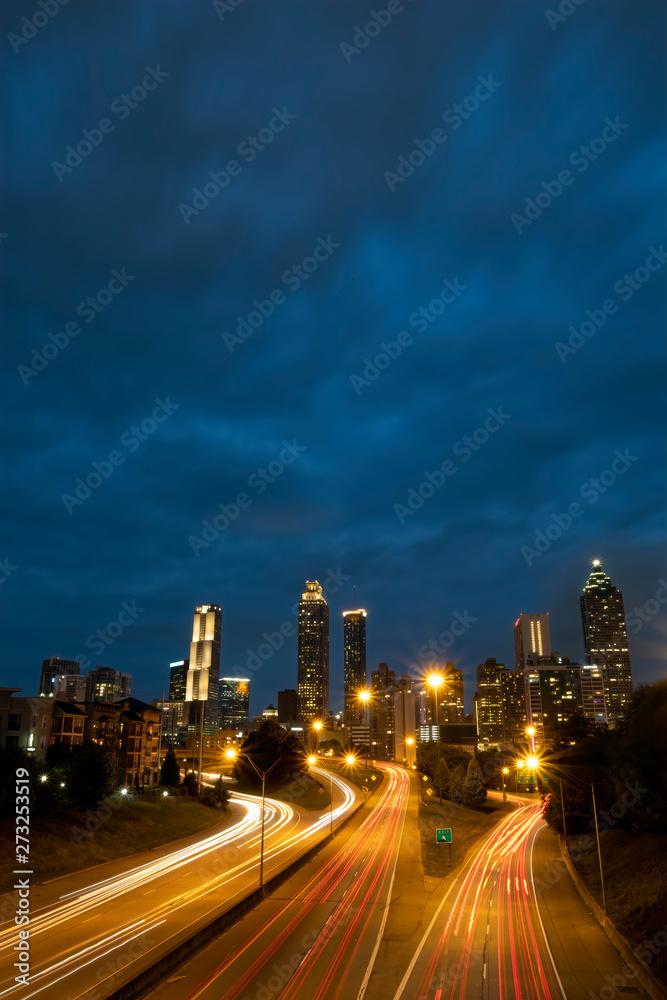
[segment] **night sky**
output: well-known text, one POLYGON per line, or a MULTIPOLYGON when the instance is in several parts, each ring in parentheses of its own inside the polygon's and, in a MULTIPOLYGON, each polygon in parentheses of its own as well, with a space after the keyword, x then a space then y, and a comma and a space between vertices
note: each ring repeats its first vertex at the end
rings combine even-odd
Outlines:
POLYGON ((5 448, 3 579, 4 642, 1 683, 36 693, 42 658, 78 656, 133 673, 135 696, 150 701, 168 686, 168 663, 188 655, 194 605, 214 601, 223 607, 222 673, 252 676, 251 712, 260 712, 282 687, 296 687, 296 638, 290 639, 249 675, 246 659, 288 621, 307 579, 331 580, 331 707, 342 706, 342 610, 360 606, 368 610, 368 665, 424 671, 426 645, 463 618, 467 626, 438 655, 464 669, 470 710, 476 665, 489 656, 513 663, 512 625, 519 612, 550 612, 554 649, 584 662, 578 597, 595 557, 624 593, 635 682, 663 677, 666 627, 664 578, 662 304, 666 266, 664 222, 664 6, 650 1, 565 4, 571 15, 550 16, 542 3, 406 2, 358 33, 388 2, 71 2, 47 18, 36 1, 3 4, 4 144, 2 215, 5 448), (125 602, 133 610, 109 646, 93 635, 118 619, 125 602))

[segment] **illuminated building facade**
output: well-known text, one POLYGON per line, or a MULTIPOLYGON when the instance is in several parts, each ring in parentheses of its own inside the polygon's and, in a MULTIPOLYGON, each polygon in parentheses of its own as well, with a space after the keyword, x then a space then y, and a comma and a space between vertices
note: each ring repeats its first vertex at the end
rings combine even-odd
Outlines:
POLYGON ((344 622, 344 718, 347 725, 356 725, 364 722, 366 713, 365 706, 357 699, 357 692, 366 688, 366 610, 359 610, 343 612, 344 622))
POLYGON ((227 730, 236 730, 247 729, 249 725, 249 687, 250 679, 244 678, 222 677, 219 682, 220 728, 227 730))
POLYGON ((307 581, 306 588, 298 605, 298 695, 299 717, 301 721, 323 720, 328 716, 329 702, 329 609, 320 584, 316 581, 307 581))
MULTIPOLYGON (((203 724, 205 734, 217 735, 219 728, 219 680, 221 637, 221 608, 213 603, 196 607, 194 616, 193 629, 186 683, 185 702, 197 701, 205 703, 203 724)), ((191 718, 191 723, 201 726, 201 716, 197 722, 191 718)))
POLYGON ((602 668, 606 709, 609 721, 621 719, 631 699, 633 686, 622 592, 612 584, 610 578, 602 571, 599 560, 594 560, 592 571, 580 597, 580 604, 586 662, 602 668))
POLYGON ((515 670, 524 671, 528 658, 535 657, 550 656, 552 652, 549 618, 549 613, 535 615, 520 614, 514 626, 515 662, 515 670))
POLYGON ((477 666, 477 693, 475 701, 476 720, 479 739, 495 743, 504 741, 502 676, 506 671, 505 665, 496 662, 496 658, 488 658, 485 662, 477 666))
POLYGON ((53 698, 55 695, 55 686, 56 678, 60 675, 69 675, 76 676, 80 675, 80 661, 66 660, 56 656, 53 656, 42 661, 39 690, 38 693, 39 697, 44 697, 53 698))
POLYGON ((502 711, 503 727, 502 742, 511 743, 520 743, 526 740, 525 732, 527 727, 526 692, 524 671, 514 671, 507 669, 500 674, 502 698, 502 711))
POLYGON ((189 666, 189 660, 186 659, 170 663, 169 701, 178 702, 184 702, 186 699, 187 677, 189 666))
POLYGON ((604 676, 602 668, 595 665, 582 665, 580 669, 581 675, 582 698, 584 715, 598 723, 608 723, 608 718, 604 686, 604 676))
POLYGON ((131 693, 132 678, 130 674, 124 673, 105 666, 98 666, 93 670, 89 671, 86 678, 86 685, 85 702, 100 702, 113 703, 119 699, 129 697, 131 693))

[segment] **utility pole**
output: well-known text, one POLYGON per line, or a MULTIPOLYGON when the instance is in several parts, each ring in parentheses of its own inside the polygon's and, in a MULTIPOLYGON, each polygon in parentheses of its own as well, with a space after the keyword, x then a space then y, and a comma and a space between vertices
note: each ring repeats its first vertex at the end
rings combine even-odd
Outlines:
POLYGON ((159 723, 158 736, 158 754, 157 761, 158 779, 157 783, 159 784, 160 777, 161 759, 162 724, 163 723, 164 705, 164 691, 162 691, 162 700, 159 723))
POLYGON ((564 805, 563 790, 562 779, 560 779, 560 792, 562 811, 563 835, 566 848, 567 846, 567 841, 566 826, 564 805))
POLYGON ((603 908, 605 916, 607 912, 602 863, 600 845, 599 833, 597 817, 594 787, 593 783, 591 781, 591 788, 593 804, 596 833, 600 872, 603 908))

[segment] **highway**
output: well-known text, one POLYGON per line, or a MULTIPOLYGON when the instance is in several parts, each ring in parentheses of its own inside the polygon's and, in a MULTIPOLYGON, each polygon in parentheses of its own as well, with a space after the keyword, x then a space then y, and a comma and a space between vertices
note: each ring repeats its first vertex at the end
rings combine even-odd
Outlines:
MULTIPOLYGON (((179 842, 175 851, 171 845, 75 874, 32 889, 30 930, 31 978, 29 987, 15 985, 13 966, 18 931, 13 921, 0 924, 0 996, 25 1000, 32 997, 100 1000, 201 928, 258 886, 261 803, 256 797, 233 793, 230 820, 211 832, 179 842)), ((267 798, 264 861, 265 881, 272 877, 329 835, 330 812, 310 812, 267 798)), ((334 776, 334 828, 344 821, 360 800, 360 794, 338 776, 334 776)), ((320 772, 328 784, 329 772, 320 772)))
MULTIPOLYGON (((463 866, 444 886, 436 909, 416 946, 410 963, 396 991, 387 1000, 543 1000, 588 1000, 610 984, 604 975, 620 973, 623 963, 585 906, 560 862, 556 842, 542 821, 541 806, 508 796, 517 802, 517 809, 503 819, 470 853, 463 866), (580 928, 586 926, 586 947, 579 942, 580 928), (536 840, 540 857, 539 865, 534 858, 536 840)), ((644 995, 637 987, 632 992, 644 995)))
POLYGON ((275 892, 181 968, 150 994, 151 1000, 269 1000, 279 994, 281 1000, 342 1000, 363 995, 384 929, 408 800, 410 776, 402 767, 379 765, 385 773, 381 786, 342 832, 275 892))

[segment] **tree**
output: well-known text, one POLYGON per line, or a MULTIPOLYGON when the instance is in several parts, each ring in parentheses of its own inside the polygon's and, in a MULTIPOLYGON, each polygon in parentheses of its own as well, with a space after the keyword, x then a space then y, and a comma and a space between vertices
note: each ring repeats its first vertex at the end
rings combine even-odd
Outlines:
POLYGON ((450 776, 448 793, 451 800, 458 804, 464 804, 465 800, 465 782, 466 774, 464 770, 463 765, 459 764, 452 772, 450 776))
POLYGON ((196 775, 192 772, 188 772, 183 779, 183 786, 189 796, 196 796, 198 793, 198 780, 196 775))
POLYGON ((434 786, 437 790, 441 801, 444 794, 447 795, 449 789, 450 775, 450 770, 445 759, 441 758, 440 762, 436 767, 433 780, 434 786))
POLYGON ((73 806, 82 812, 96 808, 100 803, 113 789, 116 776, 116 768, 106 751, 93 741, 71 748, 69 760, 62 763, 66 773, 65 780, 67 796, 73 806))
MULTIPOLYGON (((267 784, 275 784, 306 770, 306 759, 302 742, 297 736, 287 731, 272 719, 268 719, 260 725, 259 729, 248 734, 241 747, 242 753, 246 754, 260 771, 267 771, 272 767, 271 774, 267 776, 267 784)), ((254 768, 245 757, 239 754, 234 765, 234 777, 238 780, 251 785, 259 785, 261 781, 254 768)))
POLYGON ((487 791, 483 776, 482 770, 477 760, 473 758, 469 763, 465 779, 464 788, 464 792, 466 803, 473 808, 480 808, 486 800, 487 796, 487 791))
POLYGON ((170 747, 167 752, 160 771, 160 784, 167 787, 174 788, 178 786, 180 782, 180 770, 179 765, 172 747, 170 747))

